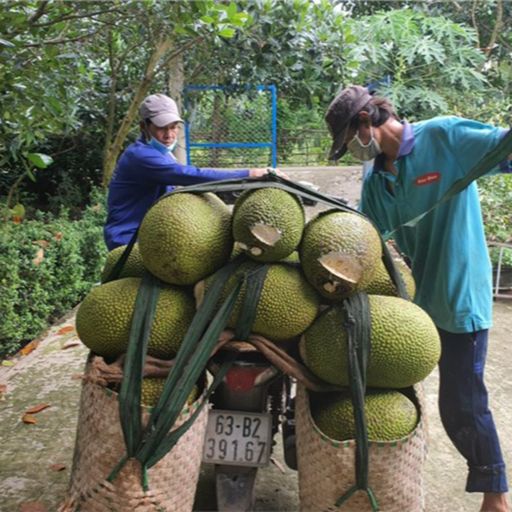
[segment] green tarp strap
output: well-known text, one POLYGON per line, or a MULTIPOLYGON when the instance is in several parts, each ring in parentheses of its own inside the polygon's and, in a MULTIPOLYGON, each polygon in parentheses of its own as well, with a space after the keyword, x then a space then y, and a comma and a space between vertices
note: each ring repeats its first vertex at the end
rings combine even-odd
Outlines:
POLYGON ((295 182, 290 181, 274 174, 270 174, 259 178, 242 178, 209 182, 202 184, 194 185, 174 190, 162 196, 156 200, 155 204, 172 194, 181 193, 203 193, 210 192, 215 193, 222 192, 241 191, 253 189, 273 187, 278 188, 311 200, 321 202, 335 208, 365 216, 364 214, 350 207, 342 200, 316 191, 295 182))
POLYGON ((166 381, 166 385, 172 392, 164 406, 164 410, 154 422, 154 428, 148 431, 136 456, 142 465, 150 467, 163 457, 171 447, 164 440, 180 414, 193 387, 204 370, 211 353, 233 309, 236 299, 241 287, 241 282, 238 282, 211 322, 205 333, 202 337, 196 350, 188 362, 180 367, 174 366, 168 377, 168 381, 172 381, 173 374, 180 374, 175 385, 172 389, 166 381))
POLYGON ((129 339, 124 366, 126 370, 121 386, 119 397, 119 406, 120 418, 128 457, 133 457, 138 446, 142 439, 142 429, 140 409, 141 395, 142 375, 152 323, 160 289, 158 279, 146 271, 143 277, 136 298, 129 339))
POLYGON ((495 148, 485 154, 481 160, 462 178, 454 182, 451 186, 435 204, 426 211, 410 220, 396 227, 391 231, 384 234, 384 239, 389 240, 397 230, 402 227, 414 227, 418 222, 439 205, 447 201, 470 185, 472 182, 486 174, 496 167, 502 162, 506 160, 512 152, 512 130, 508 131, 495 148))
POLYGON ((133 235, 119 259, 116 263, 107 277, 103 282, 103 284, 114 280, 118 279, 121 272, 137 240, 138 233, 138 229, 133 235))
POLYGON ((382 260, 387 271, 391 279, 397 290, 398 296, 407 300, 411 300, 412 299, 409 295, 406 288, 405 283, 393 260, 388 247, 383 238, 381 236, 382 256, 382 260))
POLYGON ((168 434, 183 409, 192 390, 205 368, 212 351, 231 314, 241 288, 241 278, 218 310, 217 306, 224 284, 241 262, 242 258, 237 258, 219 270, 182 342, 172 369, 169 373, 157 405, 153 408, 146 428, 142 429, 140 392, 146 352, 156 305, 160 283, 157 278, 148 273, 142 280, 136 300, 119 399, 121 421, 127 452, 112 471, 106 480, 113 481, 128 458, 133 457, 139 460, 143 469, 142 485, 147 487, 147 469, 160 460, 174 445, 185 430, 185 426, 168 434))
POLYGON ((349 384, 356 429, 356 450, 355 465, 356 483, 351 487, 336 501, 335 505, 339 507, 344 503, 358 490, 366 491, 373 512, 379 511, 377 499, 368 484, 368 436, 364 405, 366 386, 366 373, 371 347, 371 327, 369 303, 367 293, 361 292, 350 297, 343 302, 343 327, 347 333, 348 353, 349 384))

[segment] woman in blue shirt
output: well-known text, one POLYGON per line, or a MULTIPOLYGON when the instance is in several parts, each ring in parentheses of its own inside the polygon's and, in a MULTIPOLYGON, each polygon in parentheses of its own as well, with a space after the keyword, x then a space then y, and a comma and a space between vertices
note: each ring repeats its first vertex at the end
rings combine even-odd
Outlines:
MULTIPOLYGON (((140 118, 141 138, 127 147, 118 160, 117 166, 109 186, 107 207, 108 211, 107 221, 104 227, 104 239, 109 250, 128 243, 137 229, 147 211, 158 198, 178 186, 184 186, 216 180, 260 177, 267 173, 269 169, 259 168, 228 171, 199 168, 189 165, 182 165, 175 158, 172 152, 175 148, 182 120, 174 100, 163 94, 154 94, 147 97, 142 103, 139 110, 140 118)), ((286 176, 277 170, 278 175, 286 176)))
MULTIPOLYGON (((409 258, 417 287, 415 302, 430 314, 438 329, 443 347, 439 367, 440 382, 439 395, 440 416, 447 434, 468 463, 467 492, 484 492, 481 510, 488 512, 508 512, 506 494, 508 488, 505 467, 495 426, 488 404, 488 394, 483 379, 489 329, 492 323, 492 294, 491 271, 477 189, 474 182, 450 200, 440 204, 412 227, 403 224, 430 210, 457 179, 463 178, 486 153, 494 148, 505 134, 505 130, 467 119, 448 116, 411 124, 399 121, 390 102, 384 98, 373 97, 364 87, 352 86, 341 91, 332 102, 325 116, 333 139, 330 159, 337 160, 348 150, 357 160, 374 162, 364 180, 360 208, 375 224, 382 233, 394 233, 393 237, 400 251, 409 258)), ((506 161, 496 171, 510 172, 510 162, 506 161)))

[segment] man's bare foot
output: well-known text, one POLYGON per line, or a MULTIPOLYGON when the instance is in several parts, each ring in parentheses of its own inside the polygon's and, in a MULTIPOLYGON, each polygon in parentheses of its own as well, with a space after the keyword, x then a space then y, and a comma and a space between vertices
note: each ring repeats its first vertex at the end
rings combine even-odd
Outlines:
POLYGON ((484 493, 484 496, 480 512, 510 512, 510 509, 508 505, 506 493, 484 493))

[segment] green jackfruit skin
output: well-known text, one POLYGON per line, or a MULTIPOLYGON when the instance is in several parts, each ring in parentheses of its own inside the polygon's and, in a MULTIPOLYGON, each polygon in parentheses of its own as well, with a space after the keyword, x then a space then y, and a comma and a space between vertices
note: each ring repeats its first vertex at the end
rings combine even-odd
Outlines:
MULTIPOLYGON (((273 263, 268 265, 268 270, 257 307, 255 320, 251 331, 274 341, 284 341, 294 338, 302 333, 312 324, 318 313, 320 305, 320 297, 304 277, 297 264, 273 263)), ((235 273, 230 277, 225 285, 222 296, 222 302, 234 287, 240 275, 251 272, 261 266, 254 262, 248 261, 241 264, 235 273)), ((247 286, 244 282, 236 302, 232 315, 228 322, 228 327, 235 328, 247 286)), ((214 276, 210 276, 205 283, 206 290, 214 277, 214 276)))
MULTIPOLYGON (((123 278, 97 286, 92 289, 80 305, 76 317, 76 327, 78 335, 82 342, 94 353, 108 359, 117 357, 127 351, 131 322, 137 293, 141 282, 140 278, 123 278)), ((159 295, 149 341, 148 354, 161 359, 171 359, 176 353, 195 313, 195 302, 191 293, 184 289, 170 285, 162 285, 159 295)))
MULTIPOLYGON (((394 390, 368 390, 365 399, 365 414, 367 423, 368 439, 372 441, 395 441, 407 436, 413 431, 418 422, 418 412, 413 402, 403 394, 394 390)), ((351 399, 348 393, 332 394, 320 401, 312 411, 314 420, 318 428, 326 435, 332 439, 342 441, 356 438, 356 428, 351 399)))
POLYGON ((309 221, 306 225, 301 243, 299 247, 299 253, 304 272, 308 280, 322 296, 333 301, 339 301, 364 288, 370 280, 382 256, 382 248, 379 234, 370 222, 362 216, 354 213, 330 210, 322 213, 309 221), (339 284, 334 291, 327 291, 323 285, 333 279, 333 275, 320 264, 318 259, 332 251, 342 253, 353 260, 360 269, 360 277, 356 283, 334 278, 339 284))
MULTIPOLYGON (((370 282, 364 286, 364 291, 369 294, 377 295, 398 296, 398 292, 387 271, 382 260, 381 259, 376 270, 373 274, 370 282)), ((411 270, 402 258, 394 258, 394 262, 396 267, 403 279, 410 300, 413 300, 416 292, 416 285, 411 270)))
POLYGON ((247 255, 254 260, 264 262, 272 262, 280 260, 290 255, 298 246, 302 237, 305 221, 305 213, 301 202, 293 195, 281 189, 267 187, 259 189, 247 190, 236 201, 233 211, 233 234, 235 242, 242 243, 249 247, 258 247, 263 251, 259 256, 247 251, 247 255), (282 237, 272 246, 267 245, 253 235, 250 230, 253 225, 262 223, 274 227, 282 233, 282 237))
MULTIPOLYGON (((396 297, 369 295, 371 322, 371 348, 367 371, 367 383, 368 387, 387 388, 405 388, 423 380, 436 366, 439 360, 441 348, 438 331, 428 314, 412 302, 396 297)), ((336 304, 321 314, 304 334, 301 340, 301 353, 305 363, 313 373, 327 382, 342 386, 349 386, 347 343, 347 336, 343 324, 343 316, 342 305, 336 304)))
POLYGON ((209 193, 204 194, 174 193, 157 202, 146 214, 140 227, 138 242, 144 266, 153 274, 167 283, 181 285, 191 285, 211 274, 221 267, 229 260, 233 247, 231 228, 231 211, 216 195, 209 193))
MULTIPOLYGON (((145 271, 145 269, 139 250, 138 244, 135 243, 118 277, 118 278, 131 277, 142 277, 145 271)), ((101 278, 102 283, 106 281, 114 267, 122 255, 127 246, 128 245, 123 245, 111 250, 107 255, 104 267, 102 271, 101 278)))
MULTIPOLYGON (((141 396, 141 403, 146 406, 151 407, 155 407, 162 393, 167 378, 150 377, 146 377, 142 379, 141 396)), ((187 400, 187 404, 190 405, 198 398, 199 392, 199 387, 194 386, 187 400)))

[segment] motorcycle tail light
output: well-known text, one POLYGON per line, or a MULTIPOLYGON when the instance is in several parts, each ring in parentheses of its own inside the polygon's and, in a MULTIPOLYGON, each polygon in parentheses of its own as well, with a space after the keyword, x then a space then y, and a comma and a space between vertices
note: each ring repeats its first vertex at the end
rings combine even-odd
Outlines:
POLYGON ((264 373, 269 371, 267 366, 233 366, 228 372, 225 377, 225 383, 228 388, 234 391, 247 391, 259 384, 261 379, 257 379, 264 373))

